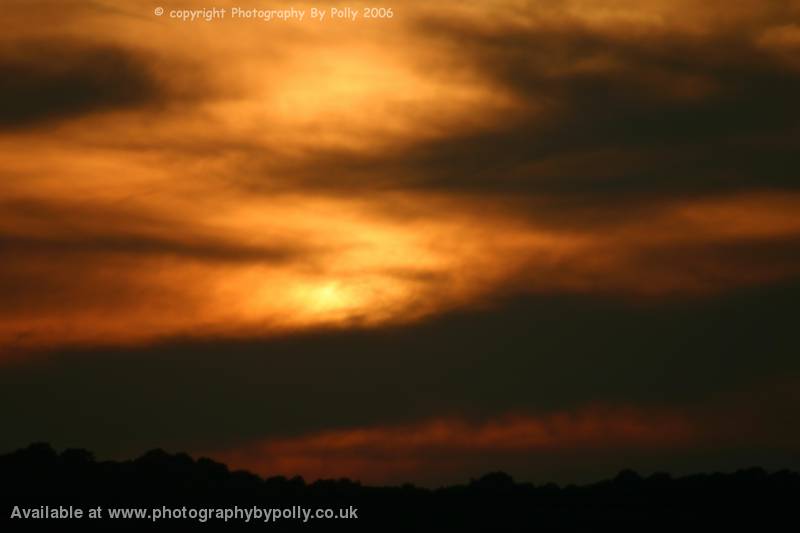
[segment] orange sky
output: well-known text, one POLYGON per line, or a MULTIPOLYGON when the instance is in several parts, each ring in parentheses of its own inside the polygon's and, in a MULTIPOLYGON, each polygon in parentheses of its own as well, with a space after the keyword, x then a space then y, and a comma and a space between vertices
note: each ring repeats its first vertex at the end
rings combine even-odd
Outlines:
MULTIPOLYGON (((743 25, 756 24, 753 46, 768 49, 779 62, 793 41, 792 25, 762 27, 750 20, 770 14, 760 1, 727 9, 723 19, 691 2, 566 3, 558 9, 539 4, 528 12, 515 2, 445 4, 435 8, 406 3, 391 20, 355 23, 224 21, 192 23, 152 15, 137 7, 119 9, 38 2, 36 8, 15 4, 4 22, 13 42, 70 43, 66 53, 91 64, 92 46, 113 46, 132 54, 130 68, 154 86, 153 104, 111 106, 65 119, 3 130, 0 136, 2 170, 0 228, 9 244, 2 274, 27 288, 0 309, 0 335, 5 359, 20 350, 64 343, 138 343, 175 335, 259 334, 332 325, 402 323, 454 308, 489 305, 497 293, 547 291, 612 292, 633 296, 700 294, 795 276, 798 269, 786 264, 744 265, 687 255, 675 249, 798 238, 800 197, 764 189, 724 191, 699 198, 667 198, 611 225, 550 224, 536 213, 542 203, 559 210, 559 199, 542 194, 532 206, 511 192, 486 196, 473 192, 408 186, 420 176, 366 175, 362 169, 329 169, 325 158, 379 160, 439 140, 491 132, 524 121, 548 121, 561 104, 527 99, 465 59, 453 42, 419 27, 419 19, 475 27, 478 32, 548 31, 573 26, 625 41, 650 30, 677 38, 708 39, 743 25), (35 22, 57 16, 59 26, 35 22)), ((615 58, 600 54, 565 62, 555 57, 540 73, 549 78, 630 69, 615 58)), ((668 98, 711 99, 719 90, 714 80, 667 78, 647 72, 668 98)), ((601 153, 591 151, 566 161, 542 159, 527 165, 531 173, 585 172, 585 166, 604 165, 601 153)), ((46 64, 46 44, 17 50, 11 57, 57 79, 63 66, 46 64)), ((616 165, 641 153, 622 147, 605 164, 616 165)), ((584 217, 591 209, 566 207, 564 217, 584 217)))
MULTIPOLYGON (((225 20, 180 22, 171 9, 199 9, 197 1, 169 1, 164 16, 153 15, 154 3, 13 1, 5 5, 0 30, 0 367, 30 364, 64 350, 154 349, 174 342, 269 340, 434 325, 459 313, 503 312, 509 301, 524 298, 593 298, 641 308, 707 304, 766 287, 795 283, 800 275, 796 89, 800 88, 800 1, 581 0, 419 2, 393 4, 394 17, 385 20, 300 21, 225 20)), ((500 432, 526 449, 626 444, 647 448, 665 435, 691 442, 694 426, 686 420, 635 406, 635 402, 589 398, 555 413, 533 416, 527 409, 496 409, 487 424, 475 424, 433 408, 429 417, 306 428, 301 436, 262 436, 237 442, 228 458, 263 470, 301 470, 331 450, 327 442, 361 437, 383 462, 397 448, 409 468, 383 473, 398 478, 427 468, 408 449, 407 435, 418 435, 426 449, 441 435, 450 449, 472 446, 500 432), (575 411, 574 405, 634 405, 623 412, 575 411)), ((362 453, 350 450, 340 466, 311 468, 320 476, 381 469, 362 453)), ((327 2, 272 2, 271 6, 309 9, 327 2)), ((226 10, 242 4, 218 0, 213 5, 226 10)))

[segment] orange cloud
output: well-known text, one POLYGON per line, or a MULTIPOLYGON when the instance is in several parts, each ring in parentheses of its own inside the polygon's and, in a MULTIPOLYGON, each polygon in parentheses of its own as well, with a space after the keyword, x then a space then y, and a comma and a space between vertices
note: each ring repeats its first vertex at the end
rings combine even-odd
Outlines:
POLYGON ((547 453, 576 452, 595 453, 606 450, 653 451, 685 446, 696 441, 699 431, 692 421, 676 413, 628 408, 604 408, 594 407, 572 412, 559 412, 538 416, 512 415, 478 423, 452 418, 435 419, 402 426, 379 426, 333 430, 290 438, 273 438, 210 454, 232 467, 246 469, 264 475, 302 475, 307 479, 348 477, 370 483, 398 482, 426 478, 432 473, 462 474, 478 458, 492 458, 547 453))
POLYGON ((415 321, 456 308, 488 305, 510 291, 528 293, 560 291, 584 293, 619 293, 630 297, 705 294, 740 286, 784 279, 799 274, 795 261, 772 254, 753 255, 752 245, 762 241, 791 242, 800 232, 795 214, 800 200, 788 196, 748 195, 682 203, 654 211, 648 222, 633 221, 590 228, 559 229, 532 221, 486 202, 408 195, 373 196, 368 204, 354 200, 287 196, 266 198, 217 197, 213 213, 169 193, 114 211, 89 202, 74 210, 63 203, 10 202, 0 221, 6 247, 16 251, 1 267, 8 295, 0 307, 0 337, 6 346, 5 358, 27 348, 67 344, 140 343, 177 335, 268 335, 321 327, 364 327, 415 321), (406 209, 404 216, 394 216, 391 210, 406 209))
POLYGON ((796 278, 800 272, 790 246, 800 233, 798 194, 777 191, 753 179, 748 188, 713 190, 696 195, 642 193, 642 207, 601 198, 599 210, 546 189, 578 174, 590 189, 596 172, 659 165, 664 156, 627 146, 574 149, 525 159, 540 125, 560 124, 574 89, 566 84, 559 93, 525 94, 527 79, 505 80, 504 64, 480 62, 486 50, 470 48, 477 41, 502 58, 523 55, 527 65, 531 34, 565 54, 562 61, 548 52, 537 58, 534 87, 556 83, 618 80, 644 90, 656 102, 699 105, 723 86, 695 64, 686 72, 642 67, 639 53, 654 53, 647 34, 717 49, 711 37, 743 26, 755 14, 762 47, 793 45, 796 27, 775 24, 762 1, 720 5, 667 1, 573 2, 534 2, 523 10, 517 2, 408 3, 389 21, 359 24, 272 24, 266 38, 263 22, 186 23, 101 4, 63 6, 58 2, 16 3, 1 23, 15 43, 40 43, 24 55, 0 49, 0 67, 20 85, 4 86, 24 112, 0 123, 0 290, 0 360, 22 355, 28 350, 66 345, 147 343, 174 336, 269 335, 332 327, 368 327, 407 323, 460 308, 490 305, 512 293, 571 292, 655 297, 695 295, 796 278), (568 39, 574 28, 608 46, 601 52, 571 55, 568 39), (431 31, 427 25, 442 18, 469 30, 463 34, 431 31), (51 98, 25 102, 26 87, 41 87, 51 98), (437 179, 437 155, 456 177, 437 179), (47 13, 60 16, 58 26, 35 22, 47 13), (57 65, 44 52, 60 49, 57 65))

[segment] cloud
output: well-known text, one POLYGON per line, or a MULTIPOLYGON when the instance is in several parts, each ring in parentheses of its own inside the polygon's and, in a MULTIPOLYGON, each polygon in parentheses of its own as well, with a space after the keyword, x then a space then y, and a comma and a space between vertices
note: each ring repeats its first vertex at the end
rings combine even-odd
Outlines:
MULTIPOLYGON (((534 3, 528 11, 510 13, 505 18, 447 12, 419 18, 419 32, 441 47, 458 48, 461 68, 476 70, 524 102, 530 112, 491 127, 411 147, 392 160, 374 162, 396 170, 395 175, 413 186, 519 194, 591 197, 599 203, 619 202, 618 195, 647 200, 651 195, 671 196, 769 187, 796 188, 798 169, 790 156, 799 148, 792 140, 799 125, 795 94, 800 90, 800 71, 766 56, 751 35, 782 16, 781 10, 752 9, 752 19, 707 18, 701 32, 686 30, 681 19, 695 17, 696 8, 689 8, 679 19, 658 11, 652 16, 658 22, 652 31, 647 22, 628 23, 607 14, 614 10, 595 7, 605 18, 593 19, 591 6, 560 10, 534 3)), ((788 42, 793 30, 785 27, 767 31, 762 42, 788 42)), ((646 14, 649 7, 636 5, 619 14, 646 14)), ((575 1, 557 5, 575 7, 575 1)))
POLYGON ((132 211, 124 206, 95 206, 77 203, 56 203, 45 201, 17 199, 0 202, 4 213, 0 218, 0 249, 19 260, 24 257, 48 256, 66 258, 77 255, 113 256, 118 255, 142 258, 151 256, 162 257, 182 257, 189 260, 208 261, 254 262, 279 264, 304 256, 309 262, 312 252, 287 241, 275 244, 251 245, 245 242, 235 243, 224 235, 214 235, 214 228, 201 228, 170 217, 132 211))
POLYGON ((790 404, 798 397, 790 383, 781 381, 771 384, 772 392, 760 391, 756 402, 745 394, 737 393, 691 405, 666 406, 584 405, 570 410, 501 414, 478 420, 455 417, 428 417, 405 424, 348 427, 286 437, 274 436, 212 451, 211 455, 235 468, 247 469, 264 475, 301 475, 310 480, 349 477, 371 484, 400 483, 410 479, 429 485, 464 481, 469 473, 477 474, 493 466, 512 472, 525 472, 526 478, 542 482, 556 480, 573 482, 590 479, 588 472, 609 475, 618 464, 646 471, 664 470, 681 471, 703 454, 702 450, 712 447, 717 455, 712 468, 705 456, 706 468, 730 469, 740 461, 746 464, 784 464, 800 441, 798 433, 784 426, 797 412, 790 404), (735 411, 736 421, 730 419, 735 411))
MULTIPOLYGON (((13 298, 0 307, 0 337, 16 351, 71 345, 150 343, 167 336, 280 335, 321 329, 410 324, 458 309, 492 308, 507 298, 533 294, 591 294, 668 303, 675 298, 714 297, 731 290, 796 280, 796 222, 795 105, 800 73, 772 49, 792 40, 786 9, 761 3, 619 2, 603 6, 575 0, 555 3, 447 3, 434 10, 415 3, 406 14, 382 25, 275 26, 267 40, 262 23, 186 24, 168 18, 120 16, 107 10, 70 7, 59 30, 5 22, 16 46, 2 60, 25 75, 8 82, 36 86, 53 99, 21 100, 20 125, 58 120, 59 128, 12 128, 1 135, 0 244, 14 259, 0 267, 13 298), (74 37, 80 28, 93 32, 92 44, 74 37)), ((9 20, 29 21, 35 14, 18 3, 9 20)))
POLYGON ((132 51, 115 45, 76 40, 49 40, 17 41, 12 45, 6 44, 0 51, 0 99, 13 105, 5 105, 0 113, 0 128, 5 129, 40 125, 97 112, 131 109, 159 102, 164 96, 162 88, 150 70, 149 62, 132 51))
POLYGON ((373 484, 442 478, 446 476, 455 481, 471 467, 478 469, 481 462, 488 465, 502 457, 506 464, 510 463, 509 455, 520 461, 520 456, 580 453, 595 454, 610 450, 647 451, 674 449, 693 445, 699 432, 691 421, 677 414, 665 412, 651 412, 630 408, 605 408, 591 407, 573 412, 557 412, 540 416, 512 415, 477 423, 456 419, 433 419, 408 425, 349 428, 293 437, 268 439, 231 450, 212 452, 211 456, 235 468, 245 469, 264 475, 300 475, 310 480, 347 477, 373 484))
POLYGON ((656 0, 410 3, 390 21, 368 24, 275 24, 253 21, 190 24, 150 13, 49 1, 12 2, 0 25, 8 43, 0 49, 0 96, 12 104, 0 111, 0 387, 13 400, 0 405, 0 416, 13 431, 1 433, 0 446, 17 447, 41 439, 120 456, 157 446, 191 450, 241 450, 243 461, 334 476, 330 452, 353 470, 395 476, 444 464, 459 482, 486 456, 532 475, 577 465, 561 478, 606 476, 642 452, 643 465, 691 463, 704 470, 710 463, 662 450, 661 437, 698 443, 741 441, 738 458, 752 463, 795 444, 796 395, 772 390, 799 375, 794 317, 800 279, 797 110, 796 2, 656 0), (760 408, 747 413, 748 428, 722 428, 719 419, 741 421, 748 399, 760 408), (264 450, 281 451, 295 462, 281 465, 260 457, 264 450), (589 473, 606 457, 611 471, 589 473), (624 406, 616 410, 584 410, 597 405, 624 406), (48 12, 59 24, 42 23, 48 12))
MULTIPOLYGON (((595 294, 655 302, 686 298, 711 297, 742 287, 781 283, 797 278, 797 199, 787 195, 734 195, 712 200, 691 200, 649 209, 647 223, 573 207, 565 223, 547 213, 524 217, 482 200, 483 219, 472 220, 478 199, 443 200, 392 194, 365 202, 326 197, 216 198, 214 212, 177 203, 178 208, 148 211, 134 205, 111 208, 104 202, 80 204, 22 201, 8 202, 0 221, 0 243, 10 259, 0 266, 8 296, 0 307, 0 335, 16 354, 64 345, 149 343, 165 336, 280 335, 334 327, 378 327, 388 324, 411 324, 460 308, 492 308, 519 294, 595 294)), ((177 201, 168 193, 166 206, 177 201)))
MULTIPOLYGON (((2 434, 0 448, 12 449, 45 437, 58 446, 83 446, 90 442, 101 455, 123 457, 157 446, 192 451, 236 449, 250 444, 354 428, 411 427, 430 419, 457 420, 474 425, 510 412, 536 418, 557 412, 575 412, 592 405, 635 406, 647 412, 687 413, 701 427, 721 427, 719 441, 739 446, 741 464, 759 464, 766 450, 790 449, 797 441, 797 389, 800 364, 797 357, 794 313, 799 288, 795 285, 734 291, 712 298, 630 303, 609 297, 552 293, 507 301, 501 307, 453 311, 412 324, 313 329, 278 336, 251 332, 237 339, 213 333, 198 337, 189 329, 182 339, 168 338, 142 345, 63 348, 5 363, 0 374, 0 387, 9 398, 26 399, 0 405, 0 415, 15 431, 2 434)), ((159 306, 156 326, 184 312, 167 291, 160 299, 145 298, 142 315, 159 306)), ((513 471, 531 475, 565 461, 521 463, 513 471)), ((647 466, 693 460, 675 453, 647 466)), ((634 455, 620 452, 609 464, 612 472, 634 455)), ((692 468, 712 468, 707 462, 697 459, 692 468)), ((111 293, 110 302, 129 296, 111 293)), ((460 470, 458 480, 463 480, 468 468, 460 470)), ((140 328, 153 324, 139 318, 140 328)), ((596 456, 583 454, 589 464, 596 456)), ((113 304, 104 313, 114 314, 113 304)))

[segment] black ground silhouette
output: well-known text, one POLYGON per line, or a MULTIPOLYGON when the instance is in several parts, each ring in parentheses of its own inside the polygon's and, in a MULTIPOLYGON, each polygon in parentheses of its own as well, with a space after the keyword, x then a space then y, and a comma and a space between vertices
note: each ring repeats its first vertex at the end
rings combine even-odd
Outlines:
POLYGON ((177 530, 303 530, 308 528, 343 531, 529 531, 664 530, 703 524, 714 528, 745 525, 762 532, 782 523, 797 527, 800 507, 800 474, 786 470, 770 473, 756 467, 730 474, 703 474, 674 478, 667 474, 655 474, 645 478, 627 469, 613 479, 583 486, 536 485, 516 482, 504 472, 490 473, 467 484, 431 490, 407 485, 399 487, 370 487, 345 479, 307 483, 301 478, 276 477, 264 479, 244 471, 231 471, 224 465, 205 458, 195 460, 185 454, 171 454, 155 449, 132 461, 98 461, 86 450, 71 449, 58 454, 49 444, 36 444, 0 457, 3 520, 0 531, 86 529, 110 531, 177 530), (312 518, 304 523, 302 512, 330 509, 336 514, 356 509, 357 518, 312 518), (111 519, 111 510, 141 508, 148 512, 145 518, 111 519), (266 522, 266 510, 279 509, 294 516, 266 522), (182 514, 185 506, 186 518, 166 518, 165 512, 182 514), (101 507, 100 518, 89 517, 89 510, 101 507), (37 518, 37 514, 57 514, 67 518, 37 518), (163 515, 154 521, 153 508, 163 515), (254 508, 263 510, 257 518, 253 513, 254 508), (72 518, 80 508, 83 516, 72 518))

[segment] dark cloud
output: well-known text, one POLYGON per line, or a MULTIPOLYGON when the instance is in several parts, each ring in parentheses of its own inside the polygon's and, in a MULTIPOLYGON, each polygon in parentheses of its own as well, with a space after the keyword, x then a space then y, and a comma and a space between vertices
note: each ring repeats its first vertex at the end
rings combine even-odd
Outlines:
POLYGON ((5 104, 0 112, 0 128, 16 128, 46 123, 99 111, 131 108, 159 101, 164 96, 162 89, 143 58, 133 51, 109 44, 99 44, 69 40, 49 40, 45 41, 19 41, 0 49, 0 98, 5 104))
POLYGON ((305 168, 288 168, 288 175, 305 174, 308 183, 321 188, 415 188, 448 193, 458 192, 524 195, 562 203, 579 197, 597 205, 629 206, 642 202, 670 202, 676 197, 755 189, 796 189, 800 167, 795 154, 800 150, 800 105, 795 95, 800 91, 800 71, 759 47, 754 36, 769 24, 782 21, 778 12, 769 20, 754 20, 752 25, 694 35, 676 30, 632 37, 624 32, 598 32, 574 23, 523 30, 502 25, 486 27, 456 19, 426 19, 419 26, 420 33, 457 50, 460 61, 518 97, 533 111, 502 119, 487 129, 454 128, 446 137, 384 152, 357 156, 327 151, 303 161, 305 168), (315 171, 325 167, 324 176, 315 171))
POLYGON ((210 261, 232 261, 282 263, 296 259, 308 251, 289 246, 251 246, 233 243, 201 235, 157 236, 122 231, 103 233, 95 231, 90 233, 69 233, 60 235, 50 232, 45 236, 9 235, 0 233, 0 253, 12 255, 49 255, 61 257, 78 254, 131 254, 139 257, 156 256, 173 256, 210 261))
POLYGON ((223 235, 215 236, 212 228, 204 230, 173 219, 132 212, 123 205, 96 206, 76 204, 52 204, 48 202, 22 199, 11 199, 0 202, 4 215, 0 221, 7 220, 5 229, 0 226, 0 252, 14 257, 50 255, 63 258, 84 254, 123 254, 141 257, 156 256, 177 256, 189 259, 216 261, 284 263, 303 257, 308 260, 313 251, 296 243, 282 242, 271 245, 254 245, 232 242, 223 235), (45 234, 36 230, 42 227, 49 227, 45 234))
MULTIPOLYGON (((46 436, 59 446, 91 443, 103 454, 130 453, 156 445, 187 449, 210 449, 274 435, 291 435, 328 428, 396 424, 447 414, 479 419, 505 412, 549 412, 598 403, 686 408, 756 388, 767 407, 772 383, 791 383, 800 378, 793 310, 799 294, 797 285, 738 292, 710 299, 634 304, 593 297, 542 296, 515 300, 492 310, 456 313, 413 326, 306 333, 274 339, 181 341, 141 348, 111 348, 73 351, 8 363, 0 369, 0 389, 9 398, 25 399, 0 403, 0 416, 16 432, 2 436, 0 448, 9 449, 46 436)), ((797 409, 787 405, 773 415, 781 420, 797 409)))
POLYGON ((293 168, 290 162, 281 170, 293 176, 305 176, 306 183, 320 188, 416 188, 450 192, 499 193, 533 197, 586 198, 598 204, 631 204, 643 201, 668 201, 676 196, 701 195, 756 189, 797 189, 800 145, 800 70, 758 46, 756 37, 772 20, 754 20, 751 26, 712 30, 700 36, 676 30, 631 36, 623 32, 594 31, 576 22, 524 29, 501 25, 486 27, 460 19, 421 20, 418 30, 439 45, 458 49, 460 61, 518 97, 532 112, 507 118, 482 131, 453 129, 447 137, 403 147, 393 147, 390 153, 352 154, 329 151, 316 153, 293 168), (325 167, 324 175, 314 171, 325 167))
POLYGON ((694 277, 699 285, 711 286, 714 279, 718 282, 727 277, 733 280, 741 276, 765 279, 776 278, 797 278, 796 266, 800 260, 800 235, 784 238, 760 239, 742 239, 735 242, 710 242, 690 244, 676 244, 646 248, 637 251, 632 259, 638 266, 641 272, 649 270, 661 270, 667 275, 677 277, 684 273, 694 277))
POLYGON ((532 118, 488 132, 450 139, 416 150, 411 159, 431 184, 451 188, 469 187, 530 192, 582 193, 715 190, 745 187, 796 186, 797 160, 791 156, 799 149, 796 140, 800 124, 797 94, 800 89, 800 72, 759 49, 753 39, 753 27, 717 32, 701 37, 673 32, 633 38, 623 33, 593 32, 577 25, 523 31, 505 28, 489 30, 452 21, 428 21, 424 25, 425 31, 465 47, 464 57, 529 103, 534 112, 532 118), (570 174, 535 164, 561 156, 565 159, 615 151, 618 160, 593 161, 589 156, 582 168, 574 164, 570 174))

